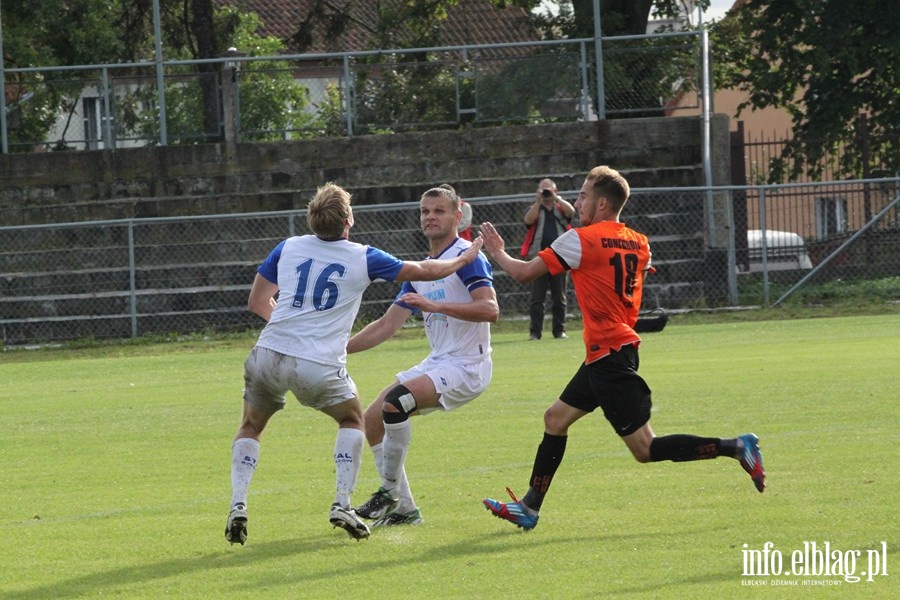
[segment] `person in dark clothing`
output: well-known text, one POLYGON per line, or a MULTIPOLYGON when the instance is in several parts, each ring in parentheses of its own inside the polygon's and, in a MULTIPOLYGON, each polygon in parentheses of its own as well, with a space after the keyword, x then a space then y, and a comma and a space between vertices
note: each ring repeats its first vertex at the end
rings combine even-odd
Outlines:
MULTIPOLYGON (((536 192, 536 198, 525 214, 524 223, 528 231, 520 253, 523 258, 529 259, 535 257, 539 251, 549 247, 554 240, 571 227, 570 223, 575 211, 572 204, 558 196, 556 184, 553 180, 545 178, 539 182, 536 192)), ((557 275, 546 274, 535 279, 531 284, 530 309, 530 340, 541 340, 545 310, 545 300, 549 289, 551 297, 552 331, 554 338, 563 339, 568 337, 565 330, 567 301, 566 297, 567 273, 563 272, 557 275)))

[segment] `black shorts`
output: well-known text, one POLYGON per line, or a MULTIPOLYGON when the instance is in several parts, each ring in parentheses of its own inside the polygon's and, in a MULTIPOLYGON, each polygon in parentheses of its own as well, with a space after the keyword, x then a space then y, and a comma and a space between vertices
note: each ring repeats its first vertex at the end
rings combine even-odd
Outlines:
POLYGON ((651 412, 651 390, 643 379, 637 372, 639 364, 638 350, 633 345, 629 345, 589 364, 582 364, 559 398, 570 406, 591 413, 598 407, 602 408, 605 416, 619 436, 625 436, 635 432, 649 421, 651 412))

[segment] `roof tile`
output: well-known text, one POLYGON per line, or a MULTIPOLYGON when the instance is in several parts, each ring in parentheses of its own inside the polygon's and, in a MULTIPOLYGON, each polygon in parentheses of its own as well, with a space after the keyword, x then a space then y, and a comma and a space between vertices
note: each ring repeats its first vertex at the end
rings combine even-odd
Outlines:
MULTIPOLYGON (((274 36, 286 42, 289 52, 301 51, 291 40, 301 21, 316 7, 327 6, 343 7, 349 5, 351 24, 340 36, 330 39, 323 27, 316 28, 313 45, 305 52, 350 52, 374 48, 372 41, 375 34, 363 24, 376 22, 376 6, 374 2, 362 0, 213 0, 220 6, 236 5, 241 11, 257 13, 263 23, 261 34, 274 36)), ((487 0, 460 0, 458 5, 449 7, 447 20, 440 27, 437 46, 457 46, 532 41, 540 39, 537 31, 528 24, 526 12, 520 7, 510 6, 504 9, 497 8, 487 0)), ((401 29, 398 33, 398 40, 403 38, 401 29)))

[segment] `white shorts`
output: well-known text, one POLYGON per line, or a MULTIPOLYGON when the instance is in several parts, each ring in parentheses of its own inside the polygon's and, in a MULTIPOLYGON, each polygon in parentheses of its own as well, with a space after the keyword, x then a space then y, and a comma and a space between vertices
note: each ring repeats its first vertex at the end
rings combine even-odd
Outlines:
POLYGON ((301 405, 320 410, 329 406, 340 404, 357 397, 357 387, 344 368, 331 365, 327 365, 283 354, 263 347, 255 346, 246 360, 244 367, 245 386, 243 396, 244 400, 258 410, 267 413, 273 413, 285 407, 285 393, 290 390, 301 405))
MULTIPOLYGON (((428 376, 433 383, 437 392, 440 396, 439 401, 442 410, 448 411, 463 406, 483 393, 491 381, 492 373, 492 362, 490 358, 474 363, 461 364, 443 360, 437 361, 427 357, 423 362, 410 369, 397 374, 397 379, 401 384, 422 375, 428 376)), ((416 410, 421 414, 427 414, 437 408, 416 410)))

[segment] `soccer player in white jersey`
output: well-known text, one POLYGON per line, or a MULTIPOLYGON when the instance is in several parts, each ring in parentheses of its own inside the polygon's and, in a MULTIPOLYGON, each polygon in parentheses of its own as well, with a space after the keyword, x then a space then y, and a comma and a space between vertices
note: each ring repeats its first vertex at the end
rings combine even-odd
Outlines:
POLYGON ((331 182, 318 189, 308 206, 307 222, 314 235, 293 236, 278 244, 258 269, 249 296, 248 309, 268 321, 245 363, 243 416, 232 446, 232 499, 224 537, 230 542, 243 544, 247 538, 247 492, 259 458, 260 437, 270 418, 285 405, 286 392, 290 390, 301 404, 320 411, 335 420, 339 427, 333 454, 336 471, 336 496, 328 517, 332 525, 343 529, 358 540, 369 536, 369 527, 350 509, 350 497, 358 477, 364 435, 362 409, 355 384, 346 371, 346 345, 365 290, 374 280, 411 281, 442 279, 476 259, 485 260, 479 253, 482 240, 476 240, 468 251, 453 254, 445 260, 402 261, 381 250, 349 241, 349 232, 354 223, 349 193, 331 182))
MULTIPOLYGON (((350 354, 374 347, 389 338, 416 312, 421 312, 431 352, 421 363, 396 375, 395 381, 385 388, 365 412, 366 438, 372 449, 382 482, 380 487, 367 502, 355 509, 358 515, 375 521, 372 526, 415 525, 422 523, 423 519, 411 493, 404 466, 411 439, 410 416, 425 414, 436 410, 447 411, 461 407, 481 394, 489 384, 492 373, 490 325, 498 320, 499 311, 490 264, 484 256, 480 256, 447 278, 431 282, 419 281, 405 283, 395 301, 382 316, 351 338, 347 348, 350 354)), ((420 201, 420 216, 422 230, 430 245, 429 259, 456 257, 470 247, 470 242, 457 237, 457 228, 462 216, 459 199, 452 190, 433 188, 425 192, 420 201)))

